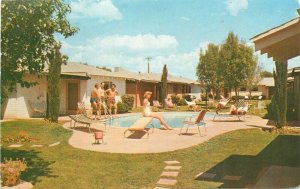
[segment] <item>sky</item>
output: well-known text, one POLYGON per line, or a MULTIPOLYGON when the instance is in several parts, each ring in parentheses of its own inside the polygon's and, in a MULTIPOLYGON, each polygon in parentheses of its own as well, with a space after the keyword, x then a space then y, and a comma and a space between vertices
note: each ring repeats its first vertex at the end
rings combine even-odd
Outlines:
MULTIPOLYGON (((72 12, 68 15, 68 19, 72 25, 79 28, 79 32, 73 36, 66 39, 59 35, 55 37, 62 42, 62 52, 68 56, 70 61, 86 63, 94 66, 121 67, 127 70, 137 72, 147 72, 147 62, 146 57, 151 57, 150 64, 150 72, 160 73, 165 63, 170 74, 193 79, 197 79, 195 72, 199 57, 198 56, 200 49, 205 49, 209 43, 221 44, 226 38, 229 32, 233 31, 242 40, 251 46, 250 38, 265 31, 297 17, 297 11, 300 7, 300 0, 185 0, 67 0, 72 12)), ((265 55, 261 55, 257 52, 259 64, 267 71, 272 71, 275 63, 265 55)), ((300 56, 289 60, 289 68, 300 65, 300 56)))

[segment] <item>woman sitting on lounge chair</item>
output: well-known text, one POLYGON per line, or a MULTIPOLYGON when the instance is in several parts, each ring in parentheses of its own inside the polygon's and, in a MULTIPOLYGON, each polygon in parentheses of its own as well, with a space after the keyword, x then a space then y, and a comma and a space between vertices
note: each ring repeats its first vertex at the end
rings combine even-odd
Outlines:
POLYGON ((245 105, 245 107, 241 107, 237 108, 235 105, 231 105, 230 110, 230 112, 229 110, 230 114, 235 115, 243 115, 247 113, 248 109, 245 105))
POLYGON ((162 125, 163 125, 165 129, 170 130, 172 130, 172 128, 168 125, 160 114, 155 113, 151 111, 149 99, 150 99, 152 92, 148 91, 147 90, 144 94, 143 107, 143 116, 148 117, 152 117, 159 120, 161 124, 162 125))

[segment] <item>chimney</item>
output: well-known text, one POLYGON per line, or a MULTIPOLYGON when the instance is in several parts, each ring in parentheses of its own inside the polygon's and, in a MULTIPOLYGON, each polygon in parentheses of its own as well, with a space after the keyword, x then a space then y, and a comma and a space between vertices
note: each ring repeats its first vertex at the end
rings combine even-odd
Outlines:
POLYGON ((124 71, 121 67, 114 67, 114 72, 117 72, 124 71))

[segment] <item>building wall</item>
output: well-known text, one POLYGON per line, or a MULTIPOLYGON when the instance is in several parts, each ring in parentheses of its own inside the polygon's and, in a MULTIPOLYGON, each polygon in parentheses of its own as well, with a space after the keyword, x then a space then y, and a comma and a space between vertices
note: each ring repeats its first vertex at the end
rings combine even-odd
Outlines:
POLYGON ((46 79, 44 78, 39 78, 35 76, 31 75, 25 75, 24 79, 28 81, 37 81, 39 84, 35 86, 28 88, 24 88, 17 84, 16 89, 16 91, 10 94, 4 110, 4 115, 3 119, 16 118, 28 118, 32 116, 34 112, 33 113, 32 108, 33 104, 42 104, 46 105, 46 94, 47 86, 46 79))

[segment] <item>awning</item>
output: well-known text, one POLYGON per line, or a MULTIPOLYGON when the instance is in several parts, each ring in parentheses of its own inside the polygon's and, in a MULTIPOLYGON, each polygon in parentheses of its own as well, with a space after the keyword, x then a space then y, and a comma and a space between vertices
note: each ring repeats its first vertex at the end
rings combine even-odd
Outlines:
POLYGON ((75 79, 84 80, 88 80, 92 78, 85 72, 64 72, 62 73, 61 74, 61 78, 64 79, 75 79))
POLYGON ((255 45, 255 50, 258 51, 260 50, 262 55, 263 54, 267 53, 268 57, 272 57, 274 61, 286 61, 290 59, 300 55, 300 17, 291 20, 281 25, 271 29, 256 36, 250 39, 255 45))

